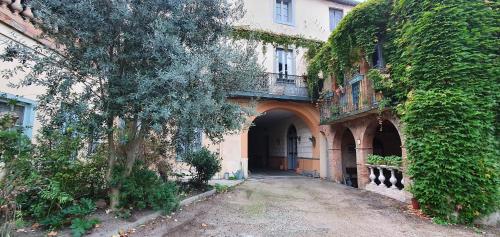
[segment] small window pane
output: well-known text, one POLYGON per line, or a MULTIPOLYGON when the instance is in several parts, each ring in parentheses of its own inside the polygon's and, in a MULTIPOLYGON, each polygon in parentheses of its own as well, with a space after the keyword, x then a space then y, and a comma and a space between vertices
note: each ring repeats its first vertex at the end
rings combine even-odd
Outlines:
POLYGON ((20 105, 13 105, 3 101, 0 101, 0 114, 8 113, 12 113, 16 115, 17 117, 16 126, 23 126, 24 119, 24 115, 25 107, 20 105))
POLYGON ((293 50, 284 50, 286 49, 277 48, 276 51, 276 57, 277 73, 281 75, 294 75, 294 63, 293 50))
POLYGON ((292 13, 292 1, 290 0, 276 0, 275 9, 275 17, 277 22, 282 23, 292 23, 292 18, 293 20, 292 13))
POLYGON ((343 11, 338 9, 330 9, 330 30, 333 31, 337 26, 340 22, 343 17, 343 11))

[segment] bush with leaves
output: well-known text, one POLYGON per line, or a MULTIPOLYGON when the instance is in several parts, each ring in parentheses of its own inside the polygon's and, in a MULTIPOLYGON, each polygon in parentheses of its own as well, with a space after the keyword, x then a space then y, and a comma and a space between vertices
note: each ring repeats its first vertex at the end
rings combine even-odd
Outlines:
POLYGON ((20 216, 35 221, 50 229, 59 228, 70 224, 73 218, 83 218, 95 210, 94 200, 98 198, 104 198, 107 188, 104 177, 106 168, 105 158, 101 152, 97 152, 87 157, 79 157, 78 153, 81 149, 81 138, 72 133, 63 132, 56 130, 42 132, 36 145, 31 145, 28 139, 19 132, 15 131, 3 130, 0 134, 0 144, 2 159, 5 164, 7 174, 5 179, 0 182, 0 198, 5 203, 9 203, 20 212, 20 216))
MULTIPOLYGON (((115 175, 111 185, 116 185, 121 184, 120 189, 119 206, 122 210, 133 209, 140 209, 151 208, 155 210, 160 210, 165 213, 169 213, 177 208, 179 204, 178 195, 178 189, 174 182, 163 181, 161 177, 147 167, 141 162, 137 162, 132 169, 130 174, 125 178, 121 175, 115 175)), ((119 166, 115 168, 115 174, 121 174, 124 168, 119 166)))
POLYGON ((202 188, 206 186, 208 182, 215 174, 221 170, 221 163, 220 159, 217 154, 210 151, 204 147, 199 150, 187 153, 184 158, 187 164, 195 168, 196 172, 192 178, 191 182, 195 187, 202 188))
POLYGON ((395 155, 389 156, 383 156, 371 154, 367 156, 367 163, 371 165, 385 165, 399 167, 402 165, 402 157, 398 156, 393 156, 395 155))
POLYGON ((72 232, 72 237, 80 237, 84 235, 88 231, 92 229, 96 225, 100 223, 99 219, 94 219, 76 218, 72 220, 70 228, 71 228, 72 232))

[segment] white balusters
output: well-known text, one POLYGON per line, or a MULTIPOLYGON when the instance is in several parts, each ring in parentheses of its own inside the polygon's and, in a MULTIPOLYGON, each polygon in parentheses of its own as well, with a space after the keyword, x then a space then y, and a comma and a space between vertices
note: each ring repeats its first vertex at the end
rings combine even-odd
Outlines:
POLYGON ((25 20, 32 20, 34 17, 33 13, 30 6, 26 5, 28 6, 25 6, 25 7, 21 14, 27 19, 25 20))
POLYGON ((365 189, 383 195, 405 202, 408 201, 411 196, 404 188, 400 189, 395 185, 399 182, 404 186, 404 177, 399 174, 402 174, 399 167, 390 166, 384 165, 376 165, 368 164, 366 165, 369 170, 369 175, 370 183, 365 186, 365 189), (388 170, 386 172, 390 172, 390 176, 386 177, 384 174, 384 170, 388 170), (386 180, 390 182, 389 186, 384 183, 386 180), (377 186, 376 179, 381 182, 377 186))
POLYGON ((0 7, 6 7, 13 2, 11 1, 13 0, 0 0, 0 7))
POLYGON ((10 6, 12 10, 13 10, 15 14, 19 14, 20 13, 23 11, 23 7, 21 3, 21 0, 14 0, 14 1, 10 6))
POLYGON ((396 185, 397 181, 396 177, 395 176, 395 172, 393 168, 391 168, 390 171, 391 172, 391 176, 389 180, 390 181, 392 185, 391 186, 392 189, 397 189, 396 185))
POLYGON ((385 177, 383 173, 383 168, 381 167, 377 167, 379 171, 379 174, 378 178, 380 182, 379 186, 385 186, 384 181, 385 181, 385 177))
POLYGON ((374 168, 370 166, 369 168, 370 172, 370 173, 369 177, 371 181, 370 183, 372 184, 376 184, 375 181, 376 176, 375 175, 373 169, 374 168))

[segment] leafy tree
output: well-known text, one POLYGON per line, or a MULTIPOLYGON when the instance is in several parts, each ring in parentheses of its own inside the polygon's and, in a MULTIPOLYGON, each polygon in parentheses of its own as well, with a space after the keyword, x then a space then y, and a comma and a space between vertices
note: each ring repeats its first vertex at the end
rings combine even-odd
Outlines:
MULTIPOLYGON (((108 182, 117 166, 126 167, 121 174, 124 178, 129 175, 136 160, 141 159, 141 150, 146 139, 157 137, 170 137, 168 144, 173 147, 177 140, 185 136, 194 137, 193 133, 200 129, 212 140, 219 141, 224 133, 238 129, 248 112, 238 105, 227 100, 228 93, 251 85, 253 79, 261 73, 250 45, 232 41, 229 37, 231 23, 240 17, 241 5, 222 0, 37 0, 32 2, 37 16, 42 22, 38 26, 53 43, 53 51, 38 47, 34 50, 17 45, 11 45, 1 57, 5 60, 18 60, 21 66, 3 72, 4 78, 10 78, 22 71, 28 72, 17 86, 36 85, 46 87, 45 93, 39 97, 39 109, 42 113, 41 120, 50 128, 55 129, 74 124, 75 133, 85 134, 88 141, 105 140, 108 148, 108 182)), ((111 207, 118 207, 119 183, 110 188, 111 207)))

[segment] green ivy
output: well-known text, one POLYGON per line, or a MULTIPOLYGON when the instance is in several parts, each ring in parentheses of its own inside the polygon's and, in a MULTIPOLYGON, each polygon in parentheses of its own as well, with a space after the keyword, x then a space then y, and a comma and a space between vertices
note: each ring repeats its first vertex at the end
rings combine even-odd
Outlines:
POLYGON ((348 14, 343 19, 324 45, 318 51, 311 60, 308 66, 308 75, 311 82, 309 85, 313 86, 321 79, 320 74, 324 76, 335 76, 337 84, 343 84, 344 80, 344 75, 349 74, 355 68, 363 56, 367 62, 371 62, 371 55, 374 53, 377 43, 385 38, 385 31, 391 8, 390 1, 382 0, 371 0, 358 5, 348 14))
MULTIPOLYGON (((323 42, 318 40, 308 39, 303 36, 299 35, 290 35, 278 34, 266 31, 258 30, 253 30, 239 27, 235 27, 232 31, 233 38, 237 39, 254 40, 258 40, 262 42, 262 43, 271 44, 274 46, 280 46, 284 47, 293 46, 307 49, 306 55, 306 59, 310 61, 319 53, 322 46, 323 42)), ((322 87, 322 83, 318 78, 318 72, 312 71, 316 74, 310 74, 308 69, 307 83, 309 96, 314 99, 317 99, 320 91, 322 87)))
MULTIPOLYGON (((369 0, 355 7, 344 19, 312 60, 308 68, 309 77, 319 81, 320 73, 335 76, 337 84, 343 83, 343 75, 349 73, 364 56, 366 61, 382 38, 385 68, 370 70, 367 76, 374 83, 374 89, 384 94, 384 103, 397 104, 396 109, 403 122, 409 166, 409 174, 412 179, 411 191, 425 213, 445 222, 469 223, 500 208, 499 126, 500 72, 499 64, 500 4, 496 1, 468 0, 369 0)), ((372 156, 369 162, 383 162, 372 156)))
POLYGON ((266 31, 260 30, 253 30, 239 27, 235 27, 232 31, 233 38, 237 39, 254 40, 258 40, 264 43, 271 44, 275 46, 281 46, 285 47, 292 46, 304 48, 308 50, 306 57, 307 56, 312 58, 316 53, 318 49, 322 46, 323 42, 319 40, 308 39, 303 36, 299 35, 292 35, 278 34, 266 31))

